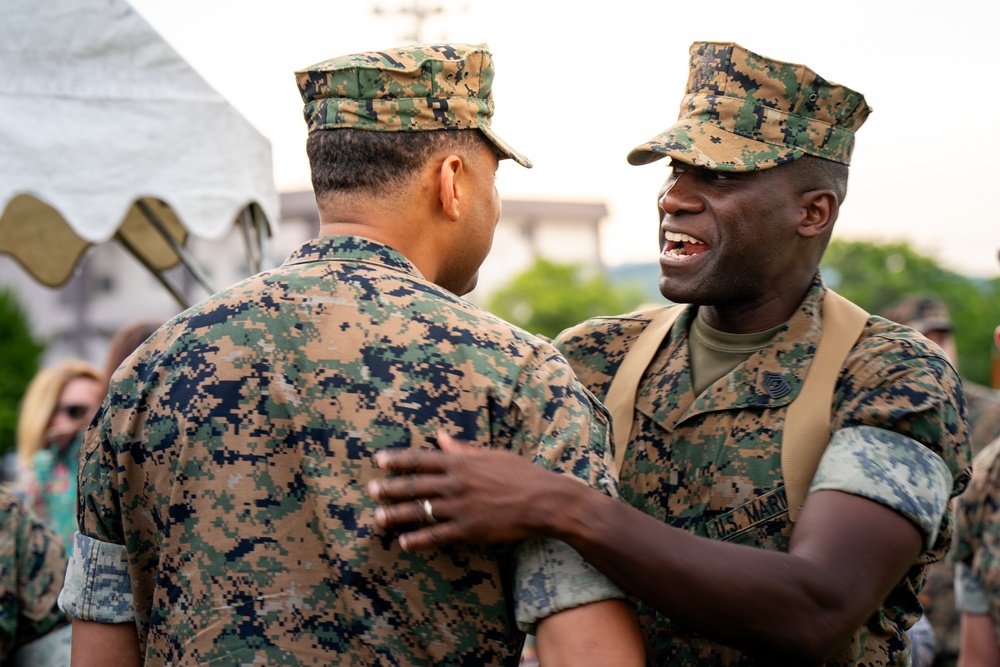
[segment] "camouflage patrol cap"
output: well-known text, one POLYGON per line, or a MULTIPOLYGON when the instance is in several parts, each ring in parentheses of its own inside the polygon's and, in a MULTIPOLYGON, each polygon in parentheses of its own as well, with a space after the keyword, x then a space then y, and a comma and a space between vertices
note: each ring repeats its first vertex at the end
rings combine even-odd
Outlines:
POLYGON ((310 133, 317 130, 345 128, 392 132, 479 129, 494 145, 502 157, 507 157, 528 168, 533 164, 499 137, 490 126, 494 108, 491 89, 494 76, 492 56, 486 44, 441 44, 437 45, 416 45, 336 57, 296 72, 296 82, 305 105, 304 114, 310 133))
POLYGON ((939 298, 931 296, 909 295, 900 299, 889 307, 882 311, 881 315, 886 319, 912 328, 923 334, 933 331, 952 331, 953 327, 947 304, 939 298))
POLYGON ((854 145, 854 133, 863 123, 871 111, 861 94, 839 84, 828 82, 804 65, 786 63, 761 56, 733 43, 696 42, 690 47, 690 74, 677 123, 650 141, 635 148, 628 154, 628 161, 635 165, 647 164, 667 156, 682 162, 718 171, 743 172, 769 168, 795 160, 807 154, 848 165, 854 145))

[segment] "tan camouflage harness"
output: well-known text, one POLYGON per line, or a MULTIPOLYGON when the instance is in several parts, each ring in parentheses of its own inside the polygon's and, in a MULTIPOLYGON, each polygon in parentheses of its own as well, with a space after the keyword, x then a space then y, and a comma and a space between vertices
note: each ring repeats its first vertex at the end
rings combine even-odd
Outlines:
MULTIPOLYGON (((811 482, 830 437, 831 398, 843 363, 864 329, 869 316, 866 311, 828 288, 822 304, 823 332, 801 391, 787 408, 781 453, 782 469, 791 522, 797 521, 811 482)), ((615 375, 605 401, 613 417, 614 433, 614 458, 616 469, 619 473, 631 433, 629 428, 621 425, 634 423, 633 412, 639 380, 685 306, 679 303, 659 310, 632 346, 615 375)))

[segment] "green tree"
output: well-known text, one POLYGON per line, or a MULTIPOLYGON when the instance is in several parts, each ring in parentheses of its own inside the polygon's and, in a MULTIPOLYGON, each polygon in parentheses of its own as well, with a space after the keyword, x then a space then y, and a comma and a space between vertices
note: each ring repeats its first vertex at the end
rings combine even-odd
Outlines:
POLYGON ((643 302, 644 296, 640 288, 631 284, 613 285, 597 274, 589 277, 582 266, 561 264, 539 258, 532 267, 493 294, 486 305, 488 310, 532 333, 553 337, 566 328, 594 316, 619 314, 634 309, 643 302))
POLYGON ((955 340, 959 355, 959 371, 967 380, 986 385, 990 383, 991 354, 994 328, 1000 323, 1000 278, 982 279, 971 278, 945 269, 933 259, 915 251, 906 243, 881 244, 856 241, 832 241, 827 251, 821 268, 828 285, 869 311, 876 314, 906 294, 936 295, 948 304, 955 331, 955 340))
POLYGON ((3 351, 0 372, 0 455, 14 447, 19 403, 28 384, 38 369, 41 356, 44 350, 44 345, 33 337, 26 315, 13 293, 7 290, 0 290, 0 347, 3 351))

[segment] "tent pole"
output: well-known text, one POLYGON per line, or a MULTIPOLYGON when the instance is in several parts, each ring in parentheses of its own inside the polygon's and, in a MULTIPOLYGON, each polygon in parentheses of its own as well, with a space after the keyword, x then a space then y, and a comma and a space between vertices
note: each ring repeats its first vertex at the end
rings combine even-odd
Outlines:
POLYGON ((209 284, 204 274, 190 255, 173 237, 159 218, 142 199, 135 201, 137 207, 159 233, 206 292, 210 295, 216 293, 209 284))
POLYGON ((240 229, 243 239, 248 269, 252 275, 261 272, 261 258, 256 245, 256 235, 252 234, 253 230, 253 219, 250 207, 246 207, 240 214, 240 229))
POLYGON ((187 309, 189 306, 185 299, 175 287, 167 281, 163 273, 151 265, 146 259, 120 232, 116 232, 114 238, 126 248, 164 287, 171 295, 182 309, 187 309))
POLYGON ((248 266, 253 274, 258 273, 273 266, 270 255, 270 230, 258 206, 250 205, 242 212, 240 220, 247 256, 248 266))
POLYGON ((261 270, 273 268, 274 264, 272 256, 271 239, 271 230, 260 208, 254 207, 252 214, 253 216, 254 228, 257 238, 257 244, 261 266, 261 270))

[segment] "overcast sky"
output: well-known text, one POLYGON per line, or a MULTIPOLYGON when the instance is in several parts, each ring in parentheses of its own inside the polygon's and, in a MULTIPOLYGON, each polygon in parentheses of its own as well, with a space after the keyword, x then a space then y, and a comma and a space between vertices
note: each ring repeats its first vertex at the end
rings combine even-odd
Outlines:
MULTIPOLYGON (((641 167, 627 165, 626 152, 669 126, 676 118, 687 75, 688 47, 695 40, 732 41, 774 59, 807 64, 822 76, 863 92, 874 111, 857 136, 848 197, 834 237, 843 239, 904 240, 953 269, 969 275, 999 276, 1000 218, 994 199, 1000 180, 1000 86, 996 84, 998 3, 962 0, 947 3, 874 1, 751 3, 744 0, 697 2, 620 0, 604 5, 533 0, 424 0, 424 8, 444 8, 424 22, 423 39, 489 43, 497 66, 494 127, 500 135, 536 163, 530 171, 505 160, 497 184, 505 198, 603 201, 611 211, 604 230, 605 259, 612 264, 656 259, 655 195, 666 173, 663 161, 641 167)), ((338 54, 398 46, 413 29, 413 20, 398 10, 415 2, 338 2, 315 0, 134 0, 130 2, 190 64, 272 142, 276 185, 281 191, 309 188, 304 146, 306 132, 292 72, 338 54)))

